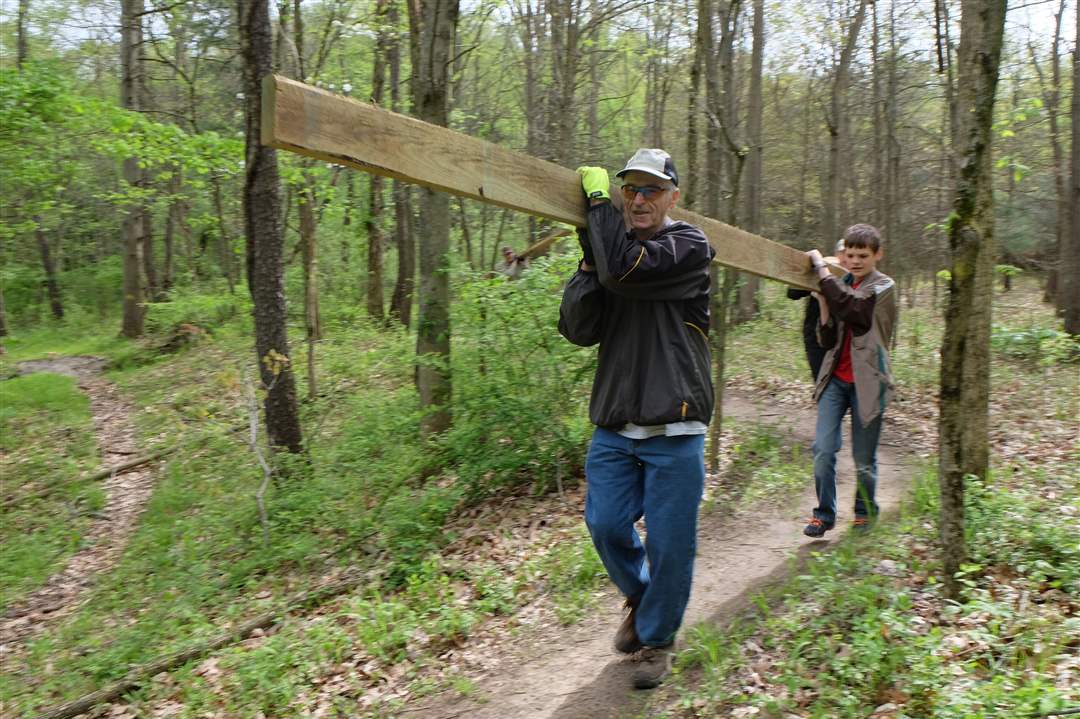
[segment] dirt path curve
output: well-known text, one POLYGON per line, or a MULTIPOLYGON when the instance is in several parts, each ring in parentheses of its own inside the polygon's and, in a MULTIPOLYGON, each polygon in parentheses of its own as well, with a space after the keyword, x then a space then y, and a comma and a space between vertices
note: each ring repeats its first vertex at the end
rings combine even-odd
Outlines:
MULTIPOLYGON (((596 614, 580 623, 545 636, 520 637, 510 646, 497 648, 498 660, 487 663, 500 669, 474 680, 476 690, 468 698, 441 696, 400 712, 401 717, 431 719, 600 719, 633 716, 642 711, 649 693, 630 690, 631 665, 611 648, 612 635, 621 618, 618 599, 612 590, 609 598, 601 599, 596 614)), ((693 591, 683 628, 702 622, 721 623, 735 614, 758 588, 787 572, 792 557, 822 549, 841 536, 851 517, 854 487, 848 430, 845 426, 844 448, 838 460, 839 525, 825 540, 809 540, 800 532, 816 501, 812 485, 797 498, 782 506, 758 506, 734 516, 725 516, 718 510, 701 515, 693 591)), ((727 417, 778 425, 787 435, 809 446, 813 439, 814 409, 766 410, 729 391, 724 405, 727 417)), ((878 502, 886 513, 897 508, 911 478, 895 448, 884 443, 879 450, 878 502)))
MULTIPOLYGON (((17 644, 52 622, 71 613, 80 605, 95 577, 112 566, 122 552, 153 489, 153 470, 149 464, 103 480, 107 503, 83 537, 83 547, 71 557, 63 569, 49 577, 42 586, 9 608, 0 620, 0 652, 7 653, 17 644)), ((137 451, 136 432, 130 421, 132 409, 114 385, 100 375, 105 361, 94 357, 63 357, 52 359, 28 361, 19 364, 19 373, 52 372, 75 377, 81 390, 88 395, 103 464, 107 467, 131 458, 137 451)))

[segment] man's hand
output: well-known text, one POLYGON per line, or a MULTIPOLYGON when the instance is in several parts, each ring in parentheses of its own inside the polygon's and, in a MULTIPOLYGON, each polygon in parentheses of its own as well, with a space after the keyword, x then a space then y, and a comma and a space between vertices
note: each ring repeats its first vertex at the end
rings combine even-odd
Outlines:
POLYGON ((809 258, 813 269, 817 270, 827 266, 824 261, 824 259, 820 252, 816 249, 813 249, 805 253, 809 258))
POLYGON ((609 191, 610 183, 607 172, 603 167, 582 166, 577 168, 577 172, 581 177, 582 187, 586 196, 590 199, 605 199, 610 200, 610 195, 609 191))

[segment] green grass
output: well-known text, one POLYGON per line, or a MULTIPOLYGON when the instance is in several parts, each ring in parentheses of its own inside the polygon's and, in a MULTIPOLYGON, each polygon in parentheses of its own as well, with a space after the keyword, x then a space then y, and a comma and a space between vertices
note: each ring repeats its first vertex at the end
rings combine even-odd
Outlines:
POLYGON ((682 658, 683 680, 679 689, 678 716, 720 716, 743 704, 757 707, 763 716, 782 716, 789 711, 807 717, 846 719, 865 716, 887 701, 904 705, 901 716, 964 719, 1015 716, 1074 706, 1080 699, 1080 683, 1054 685, 1055 665, 1076 652, 1075 640, 1080 624, 1070 613, 1080 600, 1079 511, 1062 520, 1061 505, 1080 508, 1080 477, 1075 469, 1050 500, 1027 487, 1036 477, 1020 467, 1008 483, 985 488, 974 484, 969 493, 968 525, 976 562, 965 567, 966 597, 954 606, 942 601, 936 576, 939 566, 931 547, 936 539, 937 488, 933 471, 924 472, 900 521, 883 525, 867 537, 848 537, 833 551, 815 555, 800 574, 758 601, 758 612, 731 627, 697 626, 688 635, 689 648, 682 658), (751 670, 769 686, 745 694, 751 670), (1038 597, 1050 587, 1066 593, 1051 602, 1038 597), (1022 593, 1036 601, 1020 601, 1022 593))
POLYGON ((776 427, 762 424, 741 424, 736 429, 736 440, 731 448, 732 458, 731 464, 725 475, 725 484, 737 489, 739 505, 747 507, 768 499, 776 500, 804 487, 810 474, 811 457, 807 456, 802 446, 784 437, 776 427))
POLYGON ((137 346, 132 341, 119 336, 119 321, 115 326, 116 333, 102 332, 108 324, 108 320, 91 325, 63 324, 56 327, 48 326, 29 329, 16 329, 2 340, 6 354, 0 355, 0 375, 6 376, 13 373, 15 364, 25 360, 45 358, 49 356, 66 356, 89 355, 120 359, 137 350, 137 346))
MULTIPOLYGON (((160 334, 141 344, 88 336, 81 347, 98 348, 114 360, 109 375, 141 408, 135 419, 144 448, 208 437, 207 445, 174 454, 161 469, 154 496, 118 567, 100 581, 85 607, 32 642, 24 660, 0 674, 0 701, 21 712, 72 698, 122 674, 131 666, 186 645, 221 626, 260 612, 343 565, 364 567, 378 556, 386 581, 327 606, 315 621, 288 618, 271 636, 214 654, 221 674, 188 665, 172 673, 173 686, 148 685, 131 697, 132 705, 168 696, 184 702, 189 716, 212 710, 227 715, 296 715, 308 704, 316 679, 351 682, 343 695, 363 696, 372 686, 360 671, 339 672, 341 661, 360 661, 374 677, 394 675, 420 693, 442 686, 423 669, 438 665, 442 650, 468 636, 488 617, 508 613, 544 593, 560 621, 576 622, 607 583, 582 525, 512 571, 481 561, 464 568, 448 566, 435 557, 452 535, 443 528, 461 508, 510 488, 549 492, 556 470, 570 483, 578 472, 588 432, 585 407, 594 356, 560 341, 550 324, 520 321, 520 307, 553 317, 558 303, 556 278, 566 273, 557 257, 550 271, 516 284, 479 280, 456 288, 472 305, 455 308, 455 430, 427 446, 416 440, 419 413, 412 383, 414 339, 407 331, 373 328, 351 302, 327 300, 323 307, 327 338, 318 347, 320 397, 307 397, 304 348, 294 343, 292 357, 311 462, 272 486, 267 497, 271 541, 264 543, 254 498, 262 476, 241 435, 226 436, 226 429, 246 421, 243 380, 252 363, 250 317, 228 298, 191 298, 156 309, 155 333, 193 317, 212 329, 202 342, 168 357, 155 352, 160 334)), ((786 391, 808 389, 799 329, 802 307, 768 288, 763 319, 737 328, 728 357, 731 379, 786 391)), ((747 425, 737 430, 732 467, 746 503, 774 498, 804 484, 807 459, 776 430, 747 425)), ((926 327, 899 337, 908 387, 928 387, 936 371, 935 322, 927 309, 926 327)), ((19 350, 20 358, 76 349, 64 334, 32 333, 19 350)), ((1067 388, 1067 374, 1050 367, 1051 381, 1067 388)), ((469 684, 449 677, 448 686, 469 684)), ((377 705, 392 712, 393 700, 377 705)))
POLYGON ((98 457, 88 399, 78 389, 73 378, 49 373, 37 373, 0 382, 0 473, 3 497, 27 497, 21 501, 0 511, 0 612, 13 601, 38 585, 80 546, 84 532, 93 519, 89 516, 103 506, 104 496, 99 483, 72 481, 96 468, 98 457), (40 497, 29 496, 51 488, 51 493, 40 497))

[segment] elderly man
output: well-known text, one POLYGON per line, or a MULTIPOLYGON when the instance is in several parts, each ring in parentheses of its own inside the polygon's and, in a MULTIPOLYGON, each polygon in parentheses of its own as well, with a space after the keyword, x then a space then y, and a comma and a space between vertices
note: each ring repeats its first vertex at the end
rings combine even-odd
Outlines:
POLYGON ((587 490, 585 518, 595 546, 612 580, 626 598, 627 615, 615 634, 615 648, 639 660, 632 680, 637 688, 657 687, 670 670, 673 644, 689 598, 696 543, 696 520, 704 483, 704 438, 714 405, 708 337, 711 247, 700 228, 667 217, 679 199, 678 176, 669 154, 659 149, 639 149, 617 175, 621 180, 621 211, 611 203, 607 171, 596 167, 578 168, 587 201, 587 228, 578 231, 584 257, 566 287, 560 311, 559 332, 570 341, 581 346, 600 345, 590 404, 590 420, 596 425, 586 462, 587 490), (644 516, 648 539, 643 543, 634 525, 644 516))

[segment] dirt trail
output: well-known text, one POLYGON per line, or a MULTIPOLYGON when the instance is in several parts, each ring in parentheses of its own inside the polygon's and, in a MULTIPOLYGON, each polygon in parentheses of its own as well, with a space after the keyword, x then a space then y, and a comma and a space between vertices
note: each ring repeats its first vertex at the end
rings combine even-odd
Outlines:
MULTIPOLYGON (((17 644, 57 619, 68 615, 79 606, 96 576, 113 565, 123 550, 153 489, 153 470, 149 464, 105 479, 106 504, 83 538, 83 548, 71 557, 64 568, 50 577, 42 586, 9 608, 0 620, 0 652, 7 653, 17 644)), ((132 410, 113 384, 101 377, 104 360, 92 357, 63 357, 54 359, 27 361, 19 364, 19 373, 52 372, 75 377, 81 390, 87 394, 103 463, 106 468, 131 458, 137 451, 136 432, 130 421, 132 410)))
MULTIPOLYGON (((612 636, 621 618, 619 599, 612 590, 589 619, 545 636, 520 636, 512 645, 494 649, 499 656, 484 663, 499 670, 474 678, 476 690, 467 698, 444 695, 420 701, 400 713, 400 717, 432 719, 598 719, 633 716, 642 711, 649 694, 629 689, 633 667, 611 648, 612 636)), ((823 540, 809 540, 800 533, 815 501, 812 483, 798 498, 780 506, 758 506, 734 516, 724 514, 718 508, 701 516, 693 590, 681 637, 689 626, 702 622, 720 623, 732 617, 758 588, 788 571, 791 559, 828 546, 841 536, 850 520, 854 491, 854 472, 850 455, 850 439, 845 426, 844 447, 838 461, 838 527, 823 540)), ((749 400, 729 394, 724 404, 726 415, 738 420, 776 424, 788 435, 809 446, 813 439, 814 411, 810 408, 766 412, 749 400)), ((894 447, 884 444, 879 449, 878 501, 885 513, 896 509, 911 479, 894 447)), ((890 437, 888 425, 883 435, 890 437)))

